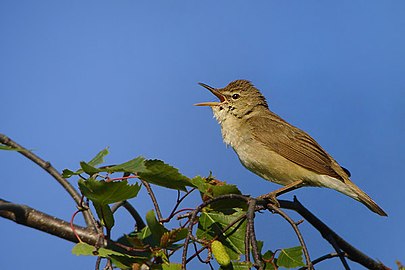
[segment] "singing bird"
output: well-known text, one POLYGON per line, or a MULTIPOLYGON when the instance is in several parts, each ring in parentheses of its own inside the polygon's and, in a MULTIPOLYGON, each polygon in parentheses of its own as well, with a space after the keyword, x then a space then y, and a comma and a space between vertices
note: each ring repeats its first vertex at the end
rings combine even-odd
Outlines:
POLYGON ((372 211, 382 216, 387 216, 383 209, 378 206, 371 198, 351 181, 349 171, 339 165, 310 135, 298 128, 288 123, 276 114, 269 110, 267 101, 261 93, 249 80, 237 80, 230 83, 226 87, 217 89, 202 83, 198 83, 208 90, 218 98, 219 102, 207 102, 194 104, 198 106, 208 106, 212 109, 214 116, 220 125, 224 142, 235 150, 241 162, 246 168, 265 179, 284 186, 284 187, 260 197, 270 199, 277 203, 276 196, 303 186, 327 187, 338 191, 362 203, 372 211))

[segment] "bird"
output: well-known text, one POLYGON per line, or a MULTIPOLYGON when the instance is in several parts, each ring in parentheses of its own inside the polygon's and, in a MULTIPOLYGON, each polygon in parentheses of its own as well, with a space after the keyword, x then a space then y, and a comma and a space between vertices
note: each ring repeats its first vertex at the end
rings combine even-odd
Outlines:
POLYGON ((278 203, 276 197, 292 190, 306 186, 331 188, 360 202, 372 211, 382 216, 387 216, 386 212, 380 207, 363 191, 350 180, 350 172, 341 166, 306 132, 292 125, 270 110, 266 99, 260 91, 248 80, 234 80, 223 88, 215 88, 203 83, 198 84, 207 89, 220 100, 219 101, 198 103, 195 106, 207 106, 212 109, 214 117, 220 125, 223 141, 234 149, 244 167, 266 180, 282 185, 282 188, 258 197, 278 203))

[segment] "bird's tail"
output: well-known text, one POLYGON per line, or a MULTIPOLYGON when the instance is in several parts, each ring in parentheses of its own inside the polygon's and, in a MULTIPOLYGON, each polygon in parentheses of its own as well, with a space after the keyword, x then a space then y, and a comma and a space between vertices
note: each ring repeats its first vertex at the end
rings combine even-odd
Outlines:
POLYGON ((372 200, 369 196, 354 184, 351 181, 350 183, 346 183, 350 188, 353 192, 352 194, 346 194, 353 198, 362 203, 368 208, 372 211, 382 216, 387 216, 387 214, 381 207, 377 205, 377 203, 372 200))

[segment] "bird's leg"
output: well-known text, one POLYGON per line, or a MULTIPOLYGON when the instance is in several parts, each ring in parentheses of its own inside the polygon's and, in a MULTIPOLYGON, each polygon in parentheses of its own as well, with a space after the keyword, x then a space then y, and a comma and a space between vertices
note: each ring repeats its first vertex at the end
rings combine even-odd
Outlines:
POLYGON ((302 185, 303 181, 302 180, 298 180, 296 181, 291 183, 281 188, 266 194, 259 196, 258 199, 264 199, 269 200, 275 204, 278 208, 280 206, 278 201, 276 197, 283 194, 298 188, 302 185))

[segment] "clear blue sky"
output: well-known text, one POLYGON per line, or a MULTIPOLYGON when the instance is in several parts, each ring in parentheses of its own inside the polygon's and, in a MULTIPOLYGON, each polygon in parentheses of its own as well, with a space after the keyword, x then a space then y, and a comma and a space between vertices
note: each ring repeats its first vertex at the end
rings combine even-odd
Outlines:
MULTIPOLYGON (((252 80, 267 98, 271 109, 293 124, 307 131, 337 160, 352 172, 352 180, 381 205, 390 216, 385 218, 376 215, 357 202, 332 190, 307 188, 282 196, 286 200, 297 194, 300 201, 357 248, 394 268, 397 259, 405 263, 404 244, 405 240, 403 199, 405 188, 404 174, 405 96, 405 1, 127 1, 0 1, 0 131, 50 161, 57 169, 76 168, 80 160, 87 160, 106 146, 110 147, 109 163, 122 162, 139 155, 161 159, 177 167, 187 176, 208 175, 210 169, 216 177, 237 185, 246 194, 258 195, 279 188, 247 171, 239 162, 234 152, 222 143, 219 127, 208 108, 193 107, 194 103, 215 99, 196 82, 203 82, 219 88, 239 78, 252 80)), ((95 259, 70 255, 72 244, 0 218, 1 254, 0 269, 93 269, 95 259)), ((16 153, 0 152, 1 185, 0 198, 24 204, 68 220, 75 210, 73 202, 51 177, 16 153)), ((298 244, 291 229, 275 215, 258 215, 258 238, 265 240, 267 248, 289 247, 298 244)), ((304 224, 302 228, 314 259, 332 251, 316 231, 304 224)), ((175 193, 158 188, 158 197, 168 205, 163 209, 167 215, 171 201, 175 201, 175 193)), ((142 216, 152 207, 144 195, 132 202, 142 208, 142 216)), ((122 215, 122 225, 117 232, 129 232, 132 223, 122 215)), ((318 269, 332 269, 339 263, 335 260, 320 265, 318 269)), ((351 263, 352 269, 361 269, 358 265, 351 263)))

